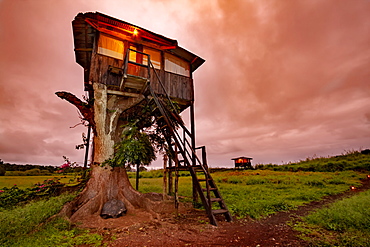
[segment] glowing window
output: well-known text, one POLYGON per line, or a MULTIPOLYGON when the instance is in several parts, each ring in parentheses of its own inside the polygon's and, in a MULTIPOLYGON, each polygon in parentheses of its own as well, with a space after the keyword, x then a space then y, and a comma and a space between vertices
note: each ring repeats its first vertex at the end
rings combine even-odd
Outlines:
POLYGON ((117 40, 104 35, 100 35, 100 36, 98 44, 98 53, 104 55, 112 57, 118 59, 123 60, 124 45, 122 41, 117 40))
POLYGON ((137 52, 134 52, 138 50, 137 49, 136 46, 130 45, 130 49, 131 49, 129 52, 129 61, 135 62, 139 62, 137 58, 139 57, 137 52), (134 51, 132 51, 133 49, 134 51))
POLYGON ((170 54, 165 53, 165 69, 166 71, 189 77, 190 75, 190 67, 188 62, 170 54))
MULTIPOLYGON (((153 64, 154 68, 159 69, 161 69, 161 55, 160 51, 155 50, 150 48, 144 47, 143 52, 149 55, 150 55, 150 59, 152 64, 153 64)), ((147 56, 143 56, 143 64, 146 65, 147 65, 147 56)))

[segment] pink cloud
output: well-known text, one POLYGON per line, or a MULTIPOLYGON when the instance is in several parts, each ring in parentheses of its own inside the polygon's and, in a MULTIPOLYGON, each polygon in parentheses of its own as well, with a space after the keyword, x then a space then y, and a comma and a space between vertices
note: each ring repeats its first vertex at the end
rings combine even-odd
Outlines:
POLYGON ((292 1, 288 2, 254 1, 162 1, 138 3, 130 1, 87 1, 77 0, 55 1, 22 1, 2 0, 0 6, 0 104, 0 158, 7 162, 61 164, 63 155, 69 156, 72 161, 82 162, 84 152, 75 150, 74 146, 81 143, 81 132, 87 131, 84 127, 70 128, 79 122, 77 111, 73 106, 57 98, 54 93, 61 90, 69 91, 80 97, 84 94, 82 68, 75 63, 71 22, 78 12, 99 11, 178 40, 180 45, 207 60, 194 74, 196 101, 197 144, 207 146, 211 166, 232 166, 231 158, 240 155, 253 157, 255 163, 288 161, 302 159, 314 155, 335 155, 349 149, 368 148, 370 116, 370 86, 368 82, 370 58, 370 3, 366 1, 292 1))

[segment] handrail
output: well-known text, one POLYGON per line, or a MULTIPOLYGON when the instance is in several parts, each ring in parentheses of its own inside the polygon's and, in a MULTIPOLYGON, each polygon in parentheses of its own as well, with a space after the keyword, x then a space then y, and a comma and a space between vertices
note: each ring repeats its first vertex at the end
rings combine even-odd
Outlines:
MULTIPOLYGON (((188 139, 188 137, 192 138, 192 134, 181 121, 177 121, 177 124, 172 120, 170 111, 166 106, 164 101, 161 101, 153 89, 150 82, 147 86, 157 106, 161 113, 164 118, 170 133, 172 133, 171 136, 165 136, 166 139, 169 145, 169 147, 174 156, 176 171, 180 161, 178 155, 180 153, 184 162, 186 166, 190 166, 191 167, 198 164, 204 173, 205 177, 206 187, 207 192, 205 196, 201 197, 204 205, 207 209, 208 213, 211 214, 212 207, 211 200, 211 194, 209 180, 212 179, 209 173, 208 166, 206 161, 205 152, 205 146, 202 147, 202 162, 199 158, 188 139), (181 127, 183 131, 182 138, 176 127, 181 127), (175 151, 172 146, 171 147, 172 139, 175 143, 175 151)), ((161 80, 152 63, 148 60, 158 80, 158 82, 161 86, 174 111, 178 114, 177 110, 173 104, 166 90, 161 81, 161 80)), ((190 170, 191 173, 195 173, 194 168, 190 170)), ((199 193, 203 193, 200 190, 199 193)))
MULTIPOLYGON (((181 138, 180 134, 176 130, 175 126, 167 112, 164 110, 165 108, 159 100, 156 94, 152 88, 150 84, 149 83, 149 88, 152 95, 162 114, 166 119, 172 132, 175 134, 175 140, 178 147, 179 145, 180 153, 185 157, 183 157, 187 162, 190 166, 190 160, 192 160, 192 153, 194 156, 197 164, 199 164, 203 170, 207 173, 207 172, 204 166, 194 150, 191 145, 187 138, 181 138), (178 142, 182 139, 182 143, 178 142), (181 148, 181 144, 183 144, 183 148, 181 148), (190 153, 189 151, 190 148, 190 153)), ((190 131, 181 123, 179 123, 180 126, 186 134, 190 137, 191 135, 190 131)))
POLYGON ((167 92, 167 91, 162 83, 160 78, 154 66, 150 60, 148 60, 148 65, 149 63, 152 68, 158 80, 158 81, 164 92, 167 97, 167 98, 170 103, 172 107, 178 115, 178 112, 176 108, 173 104, 170 98, 168 93, 167 92))
MULTIPOLYGON (((150 71, 150 67, 149 63, 150 59, 150 55, 143 52, 142 52, 128 48, 126 52, 124 65, 127 65, 128 63, 143 67, 147 67, 148 69, 148 71, 150 71), (145 64, 132 61, 129 60, 129 54, 130 51, 142 54, 142 55, 147 56, 148 64, 145 65, 145 64)), ((124 74, 127 74, 125 73, 127 70, 127 66, 125 66, 124 74)), ((150 76, 148 76, 148 79, 150 79, 150 76)))
MULTIPOLYGON (((127 74, 128 64, 131 64, 142 67, 147 68, 148 73, 147 78, 147 82, 150 81, 150 55, 143 52, 142 52, 128 48, 126 51, 126 53, 123 66, 123 76, 120 85, 121 88, 124 81, 126 77, 127 79, 127 74), (139 63, 132 61, 129 60, 129 57, 130 51, 134 52, 147 56, 147 64, 139 63)), ((145 91, 146 86, 143 88, 145 91)), ((136 75, 131 75, 134 76, 138 76, 136 75)))

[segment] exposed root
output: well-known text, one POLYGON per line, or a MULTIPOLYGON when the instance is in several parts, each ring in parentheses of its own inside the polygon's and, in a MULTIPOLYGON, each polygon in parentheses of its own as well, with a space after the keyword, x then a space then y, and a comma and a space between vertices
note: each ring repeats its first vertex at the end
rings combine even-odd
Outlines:
POLYGON ((162 200, 162 195, 154 193, 143 194, 133 189, 129 181, 126 171, 122 168, 117 167, 113 168, 109 167, 99 167, 95 166, 92 171, 91 177, 83 191, 71 202, 67 203, 58 215, 68 218, 72 222, 78 222, 83 221, 90 217, 100 217, 101 210, 106 202, 112 199, 117 199, 122 201, 127 209, 127 213, 131 215, 144 211, 148 213, 151 220, 156 219, 160 219, 160 213, 173 209, 173 202, 166 201, 162 200))

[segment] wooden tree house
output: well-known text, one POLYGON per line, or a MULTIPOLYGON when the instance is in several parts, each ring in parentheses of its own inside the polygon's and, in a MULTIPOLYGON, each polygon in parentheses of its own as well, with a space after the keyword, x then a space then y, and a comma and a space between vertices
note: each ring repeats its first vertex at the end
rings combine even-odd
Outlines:
POLYGON ((233 158, 235 167, 236 168, 253 169, 251 162, 253 158, 247 157, 242 156, 242 157, 233 158))
MULTIPOLYGON (((195 70, 205 62, 202 58, 178 46, 177 41, 152 32, 142 28, 97 12, 79 13, 72 22, 76 61, 84 70, 84 89, 89 93, 89 98, 95 100, 94 104, 104 101, 104 107, 94 107, 96 116, 110 116, 110 126, 94 131, 101 136, 120 125, 120 113, 142 102, 147 102, 153 110, 159 111, 161 116, 165 121, 166 135, 165 137, 171 152, 171 160, 166 167, 170 171, 188 170, 192 174, 194 193, 198 194, 206 210, 212 224, 217 225, 215 215, 220 214, 224 215, 227 221, 232 221, 231 216, 209 172, 205 151, 205 147, 195 147, 194 92, 192 75, 195 70), (191 130, 187 129, 177 114, 184 110, 190 107, 191 130), (167 102, 175 102, 179 108, 177 113, 169 105, 164 103, 163 98, 169 99, 167 102), (202 151, 199 158, 196 152, 197 148, 202 151)), ((102 145, 109 145, 113 143, 108 140, 102 145)))

